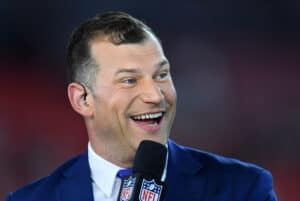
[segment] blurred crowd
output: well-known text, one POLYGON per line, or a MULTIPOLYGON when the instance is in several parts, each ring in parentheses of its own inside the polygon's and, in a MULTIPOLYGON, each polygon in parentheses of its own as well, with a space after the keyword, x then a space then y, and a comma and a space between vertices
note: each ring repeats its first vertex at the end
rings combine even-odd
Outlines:
POLYGON ((86 149, 87 137, 81 117, 72 110, 67 100, 65 70, 66 72, 65 49, 68 38, 73 28, 83 20, 102 11, 113 10, 122 10, 142 19, 151 26, 160 38, 171 65, 174 82, 178 92, 178 108, 171 138, 180 143, 227 156, 255 163, 268 169, 273 173, 275 187, 280 201, 296 201, 300 199, 299 186, 300 175, 299 171, 300 165, 300 55, 300 5, 299 1, 282 1, 262 2, 230 0, 195 1, 191 0, 184 3, 176 3, 172 1, 99 1, 42 1, 32 0, 21 2, 13 1, 1 2, 0 13, 1 30, 0 35, 0 166, 0 199, 4 199, 7 193, 31 181, 47 174, 64 161, 86 149))

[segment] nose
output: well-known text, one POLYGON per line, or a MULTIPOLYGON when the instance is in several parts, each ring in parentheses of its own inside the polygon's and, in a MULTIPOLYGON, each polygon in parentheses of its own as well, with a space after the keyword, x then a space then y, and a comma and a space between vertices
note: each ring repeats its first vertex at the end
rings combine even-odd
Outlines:
POLYGON ((141 96, 142 100, 146 103, 150 103, 157 104, 161 103, 164 98, 163 90, 161 88, 158 84, 153 81, 150 81, 145 83, 143 88, 140 90, 142 90, 142 94, 141 96))

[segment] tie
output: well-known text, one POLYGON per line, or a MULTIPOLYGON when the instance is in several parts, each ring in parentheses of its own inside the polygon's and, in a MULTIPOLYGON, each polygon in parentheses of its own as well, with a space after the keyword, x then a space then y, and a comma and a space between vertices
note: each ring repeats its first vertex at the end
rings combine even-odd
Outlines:
POLYGON ((130 168, 128 169, 120 169, 117 174, 117 178, 118 177, 122 179, 127 176, 131 175, 132 173, 132 169, 130 168))

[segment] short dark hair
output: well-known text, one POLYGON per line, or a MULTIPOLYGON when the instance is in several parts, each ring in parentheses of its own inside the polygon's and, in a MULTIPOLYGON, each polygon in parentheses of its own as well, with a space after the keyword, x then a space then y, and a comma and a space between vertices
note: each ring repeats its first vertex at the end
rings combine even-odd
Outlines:
POLYGON ((68 73, 68 78, 69 82, 77 82, 86 85, 91 88, 95 80, 95 76, 98 71, 99 67, 98 65, 91 56, 90 51, 90 43, 94 40, 102 37, 114 44, 117 45, 132 43, 141 43, 147 39, 149 33, 153 34, 158 39, 150 28, 146 24, 126 13, 122 12, 114 12, 110 11, 102 14, 97 15, 81 24, 78 28, 73 31, 70 38, 67 49, 68 73))

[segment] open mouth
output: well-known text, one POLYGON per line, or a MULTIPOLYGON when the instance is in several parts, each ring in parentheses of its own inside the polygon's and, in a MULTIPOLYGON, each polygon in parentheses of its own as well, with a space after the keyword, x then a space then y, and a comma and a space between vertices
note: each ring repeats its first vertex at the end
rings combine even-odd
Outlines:
POLYGON ((164 115, 164 112, 159 112, 155 113, 151 113, 138 115, 131 116, 131 119, 138 123, 142 123, 151 125, 155 125, 160 123, 164 115))

